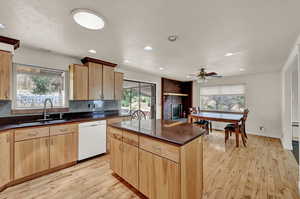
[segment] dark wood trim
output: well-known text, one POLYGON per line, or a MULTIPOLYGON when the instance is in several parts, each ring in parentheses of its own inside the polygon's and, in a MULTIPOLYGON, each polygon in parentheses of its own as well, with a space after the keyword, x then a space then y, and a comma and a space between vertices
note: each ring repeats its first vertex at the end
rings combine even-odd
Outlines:
POLYGON ((118 65, 110 62, 109 62, 98 59, 93 58, 89 57, 83 57, 85 58, 81 59, 81 61, 84 65, 85 64, 89 62, 100 64, 107 66, 115 67, 118 65))
POLYGON ((5 43, 11 45, 13 45, 15 50, 18 48, 19 48, 20 44, 20 40, 15 39, 7 37, 1 36, 0 37, 0 42, 5 43))
MULTIPOLYGON (((11 112, 13 114, 28 114, 43 113, 43 109, 12 109, 11 112)), ((52 108, 50 113, 67 112, 69 111, 69 108, 52 108)), ((49 110, 50 109, 47 109, 47 113, 49 110)))
POLYGON ((161 78, 161 119, 164 120, 164 97, 166 96, 163 95, 164 91, 164 78, 161 78))

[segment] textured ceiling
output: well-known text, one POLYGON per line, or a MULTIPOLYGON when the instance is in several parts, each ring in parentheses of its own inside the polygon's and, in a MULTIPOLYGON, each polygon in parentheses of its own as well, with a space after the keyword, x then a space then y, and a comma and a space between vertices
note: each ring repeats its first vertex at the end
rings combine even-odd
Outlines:
POLYGON ((186 80, 187 75, 196 71, 202 66, 207 65, 208 71, 215 71, 225 76, 274 71, 278 71, 283 65, 300 31, 300 0, 271 0, 267 1, 257 0, 191 0, 187 1, 177 0, 128 0, 124 1, 108 0, 51 0, 47 1, 35 0, 1 0, 0 13, 0 22, 7 27, 0 30, 0 34, 20 39, 23 45, 50 50, 55 52, 78 57, 91 56, 124 65, 123 61, 127 58, 130 62, 127 67, 177 79, 186 80), (99 31, 93 31, 87 30, 75 24, 70 13, 73 8, 89 8, 103 15, 107 23, 104 29, 99 31), (171 43, 166 39, 171 33, 179 36, 178 41, 171 43), (145 45, 153 46, 153 51, 143 51, 145 45), (88 49, 95 49, 98 53, 94 55, 88 53, 88 49), (238 53, 228 58, 223 55, 229 52, 238 53), (240 68, 245 68, 244 72, 240 72, 240 68), (165 69, 160 71, 160 66, 165 69))

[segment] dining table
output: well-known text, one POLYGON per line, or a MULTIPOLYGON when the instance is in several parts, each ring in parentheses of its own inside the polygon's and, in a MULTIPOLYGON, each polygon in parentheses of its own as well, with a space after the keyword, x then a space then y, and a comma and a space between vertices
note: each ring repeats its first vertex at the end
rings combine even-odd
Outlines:
POLYGON ((218 122, 222 122, 227 123, 234 124, 235 129, 236 141, 236 147, 239 147, 239 136, 240 134, 244 145, 245 147, 246 145, 245 137, 243 133, 241 133, 239 126, 242 121, 243 117, 243 113, 235 113, 217 112, 200 112, 196 113, 191 113, 188 117, 188 121, 189 123, 193 123, 195 119, 196 121, 201 120, 205 120, 218 122))

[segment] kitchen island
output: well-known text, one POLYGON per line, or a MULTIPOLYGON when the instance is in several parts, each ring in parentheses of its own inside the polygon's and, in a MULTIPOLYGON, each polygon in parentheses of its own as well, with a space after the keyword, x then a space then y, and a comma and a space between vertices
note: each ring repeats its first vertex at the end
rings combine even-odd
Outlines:
POLYGON ((109 127, 111 158, 110 166, 114 173, 118 175, 143 194, 151 199, 198 199, 202 198, 203 184, 203 149, 202 136, 206 131, 193 124, 159 120, 130 120, 111 124, 109 127))

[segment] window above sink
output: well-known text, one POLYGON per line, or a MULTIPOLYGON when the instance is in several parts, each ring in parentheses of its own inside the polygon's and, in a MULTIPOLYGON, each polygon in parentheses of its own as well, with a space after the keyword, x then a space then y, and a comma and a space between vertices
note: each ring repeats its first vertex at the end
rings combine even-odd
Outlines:
POLYGON ((68 106, 67 83, 66 71, 49 69, 35 66, 20 64, 15 63, 13 67, 13 99, 12 104, 14 110, 22 110, 43 109, 45 99, 50 98, 53 102, 54 108, 64 108, 68 106))

